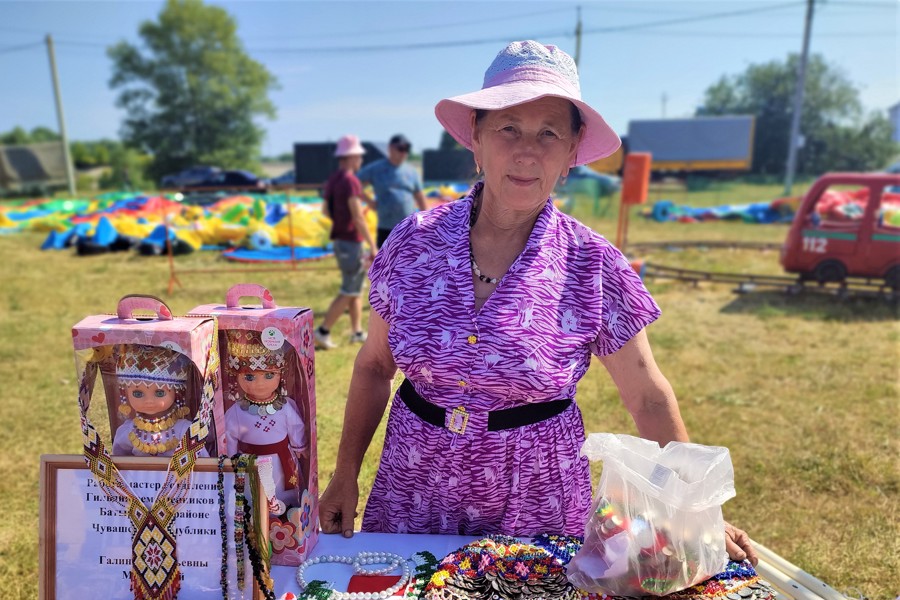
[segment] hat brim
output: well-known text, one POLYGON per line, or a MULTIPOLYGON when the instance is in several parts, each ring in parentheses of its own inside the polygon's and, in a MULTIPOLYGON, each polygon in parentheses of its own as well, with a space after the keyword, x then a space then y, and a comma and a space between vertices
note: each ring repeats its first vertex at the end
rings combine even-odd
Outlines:
POLYGON ((361 146, 358 148, 351 148, 346 150, 341 153, 335 152, 334 157, 338 158, 342 158, 354 156, 365 156, 365 149, 361 146))
POLYGON ((621 146, 621 140, 599 113, 587 104, 564 93, 556 93, 552 91, 539 91, 533 82, 509 82, 509 83, 442 100, 435 106, 435 115, 442 125, 455 140, 468 149, 472 150, 472 128, 471 113, 473 109, 499 110, 547 97, 558 97, 570 101, 579 109, 585 128, 584 135, 578 147, 575 158, 571 166, 586 164, 613 154, 621 146))

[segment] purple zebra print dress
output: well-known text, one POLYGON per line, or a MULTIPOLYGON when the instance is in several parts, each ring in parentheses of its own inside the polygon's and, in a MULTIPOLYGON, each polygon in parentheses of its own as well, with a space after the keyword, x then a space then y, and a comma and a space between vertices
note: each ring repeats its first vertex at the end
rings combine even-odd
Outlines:
POLYGON ((396 364, 422 397, 449 410, 462 405, 471 414, 463 435, 423 422, 397 397, 391 406, 381 461, 363 518, 363 531, 480 535, 487 534, 532 535, 545 532, 582 536, 591 504, 591 485, 588 461, 578 455, 585 436, 581 413, 574 402, 561 414, 532 425, 500 431, 487 431, 487 411, 576 396, 576 384, 589 368, 592 354, 605 355, 614 352, 659 316, 659 309, 622 254, 604 238, 557 209, 549 199, 537 220, 526 246, 480 311, 476 312, 468 243, 469 211, 483 184, 477 183, 465 199, 410 216, 395 228, 371 267, 370 305, 389 324, 389 344, 396 364))

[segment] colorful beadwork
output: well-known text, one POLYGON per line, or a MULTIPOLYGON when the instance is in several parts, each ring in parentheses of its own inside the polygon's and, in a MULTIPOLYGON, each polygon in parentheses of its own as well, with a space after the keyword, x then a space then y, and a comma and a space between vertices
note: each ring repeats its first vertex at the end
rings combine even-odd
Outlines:
POLYGON ((563 565, 567 564, 583 544, 583 537, 579 536, 566 536, 546 534, 542 534, 537 536, 532 540, 533 544, 545 550, 555 557, 563 565))
POLYGON ((548 551, 534 544, 529 544, 508 536, 491 536, 472 543, 450 554, 441 561, 426 588, 424 598, 431 600, 446 598, 464 599, 517 598, 521 597, 575 599, 579 597, 579 592, 567 582, 563 568, 563 563, 548 551))
POLYGON ((235 496, 234 534, 236 557, 236 567, 237 585, 240 590, 245 590, 245 538, 244 507, 246 500, 244 493, 245 489, 246 467, 246 457, 240 454, 232 456, 231 460, 235 470, 235 480, 234 484, 235 496))
MULTIPOLYGON (((245 502, 243 507, 244 513, 244 521, 247 535, 246 540, 247 551, 250 559, 253 575, 261 592, 266 600, 275 600, 274 583, 269 571, 268 558, 262 556, 262 549, 257 546, 257 534, 250 510, 250 505, 245 502)), ((252 468, 255 459, 251 455, 248 466, 252 468)))
MULTIPOLYGON (((423 598, 427 600, 489 600, 511 598, 590 600, 626 600, 622 597, 593 594, 573 587, 562 573, 565 566, 582 546, 581 537, 543 534, 534 538, 530 544, 507 536, 493 536, 479 540, 452 552, 438 563, 423 593, 416 590, 417 596, 413 596, 408 589, 406 599, 423 598)), ((703 583, 662 597, 669 600, 773 600, 775 593, 772 587, 760 578, 749 562, 736 562, 730 561, 723 572, 703 583)), ((645 581, 646 588, 652 588, 657 582, 645 581)))
POLYGON ((437 569, 439 562, 437 558, 431 553, 427 551, 423 551, 414 554, 411 559, 415 566, 414 573, 406 590, 405 597, 406 600, 419 600, 424 593, 426 586, 431 579, 437 569))
POLYGON ((227 457, 221 454, 218 458, 218 473, 217 482, 218 504, 220 523, 220 534, 222 546, 221 565, 221 573, 220 582, 222 590, 223 600, 229 600, 228 587, 228 542, 227 521, 225 504, 224 481, 224 462, 227 457))

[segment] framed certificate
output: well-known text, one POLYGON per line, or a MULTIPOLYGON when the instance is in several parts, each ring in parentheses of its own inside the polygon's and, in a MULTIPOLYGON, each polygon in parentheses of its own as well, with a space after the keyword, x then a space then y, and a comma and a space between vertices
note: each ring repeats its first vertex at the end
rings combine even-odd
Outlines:
MULTIPOLYGON (((130 589, 133 525, 120 505, 108 499, 103 489, 98 486, 82 455, 42 455, 40 474, 40 524, 39 543, 40 567, 39 596, 41 600, 77 600, 101 596, 110 599, 132 600, 134 596, 130 589)), ((177 543, 177 557, 181 574, 180 600, 219 599, 223 596, 221 583, 223 542, 219 510, 218 469, 216 458, 198 459, 191 480, 190 493, 178 510, 173 527, 177 543)), ((249 553, 244 560, 244 591, 238 589, 234 526, 235 505, 234 474, 230 461, 225 461, 223 490, 227 528, 228 598, 263 598, 253 577, 249 553)), ((114 462, 134 493, 148 506, 152 503, 166 478, 169 458, 114 457, 114 462)), ((254 511, 255 525, 263 544, 268 547, 268 509, 254 511)), ((259 484, 254 494, 250 481, 258 482, 256 477, 247 477, 246 498, 266 498, 259 484)))

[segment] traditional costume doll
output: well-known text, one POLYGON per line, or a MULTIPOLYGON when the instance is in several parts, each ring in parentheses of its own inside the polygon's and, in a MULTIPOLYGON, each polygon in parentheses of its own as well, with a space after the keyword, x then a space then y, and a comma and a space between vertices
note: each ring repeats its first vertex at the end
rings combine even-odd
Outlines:
MULTIPOLYGON (((113 455, 156 456, 171 456, 191 423, 187 418, 190 412, 185 399, 190 366, 190 360, 181 353, 161 347, 133 344, 125 344, 119 350, 116 362, 116 373, 120 395, 119 414, 126 419, 117 429, 114 436, 113 455)), ((208 456, 202 450, 200 456, 208 456)))
POLYGON ((271 457, 273 487, 263 482, 265 488, 274 488, 274 495, 267 489, 270 513, 280 516, 287 508, 299 505, 299 492, 304 487, 299 468, 299 458, 306 453, 307 441, 305 424, 294 400, 287 395, 284 386, 283 373, 286 362, 284 351, 267 349, 262 343, 260 333, 256 331, 232 329, 226 331, 227 343, 228 399, 233 403, 225 415, 227 453, 231 455, 238 453, 254 454, 260 457, 271 457))

